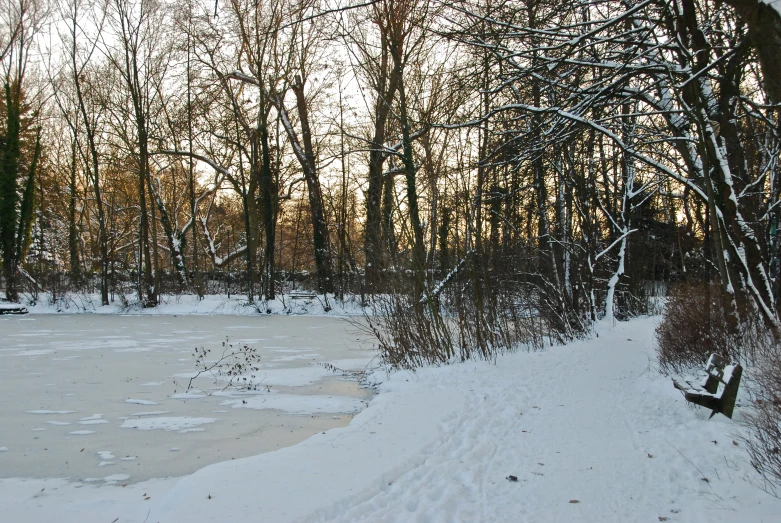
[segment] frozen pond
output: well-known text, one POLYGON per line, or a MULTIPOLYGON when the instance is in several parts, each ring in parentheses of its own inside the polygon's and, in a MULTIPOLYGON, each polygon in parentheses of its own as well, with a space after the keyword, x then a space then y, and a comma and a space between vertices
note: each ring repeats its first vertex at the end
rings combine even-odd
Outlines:
POLYGON ((342 319, 299 316, 192 316, 84 315, 32 315, 0 318, 0 477, 60 478, 99 483, 129 483, 150 478, 185 475, 212 463, 256 454, 295 444, 318 432, 345 425, 365 406, 368 393, 353 380, 331 372, 324 362, 346 370, 363 369, 373 356, 368 340, 342 319), (258 349, 261 357, 257 375, 263 386, 258 391, 244 392, 228 389, 207 374, 195 380, 196 393, 182 394, 195 370, 194 347, 204 347, 218 353, 227 336, 236 348, 245 344, 258 349))

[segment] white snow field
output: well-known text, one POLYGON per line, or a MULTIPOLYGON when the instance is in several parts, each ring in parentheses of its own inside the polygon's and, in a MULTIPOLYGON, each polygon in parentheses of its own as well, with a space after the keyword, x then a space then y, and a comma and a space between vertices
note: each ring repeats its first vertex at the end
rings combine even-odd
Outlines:
MULTIPOLYGON (((737 406, 734 422, 688 405, 669 380, 655 372, 652 335, 658 318, 644 318, 610 327, 598 326, 599 337, 534 353, 518 353, 497 358, 496 362, 470 362, 412 372, 376 373, 379 392, 348 426, 325 431, 293 446, 247 458, 215 463, 179 479, 156 479, 120 486, 124 479, 100 486, 58 479, 0 480, 0 515, 8 522, 223 522, 227 521, 502 522, 772 522, 781 521, 781 501, 765 492, 762 481, 749 464, 743 443, 738 438, 743 407, 737 406)), ((80 410, 67 403, 55 403, 21 409, 80 410)))

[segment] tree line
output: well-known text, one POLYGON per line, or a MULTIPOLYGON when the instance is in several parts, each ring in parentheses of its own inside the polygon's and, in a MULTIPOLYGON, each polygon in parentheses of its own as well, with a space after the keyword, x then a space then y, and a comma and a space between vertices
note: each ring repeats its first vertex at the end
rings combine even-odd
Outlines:
POLYGON ((275 299, 282 281, 306 270, 317 292, 369 296, 398 291, 400 281, 418 312, 431 311, 451 289, 468 289, 468 300, 481 304, 500 288, 517 289, 546 318, 548 331, 575 336, 600 318, 621 318, 645 309, 648 296, 672 281, 716 281, 730 305, 730 322, 758 313, 773 330, 779 330, 777 250, 780 70, 776 67, 781 18, 773 6, 754 0, 603 0, 443 1, 233 0, 170 2, 159 0, 5 0, 0 43, 4 87, 0 168, 0 240, 6 298, 17 301, 23 289, 95 289, 105 305, 118 293, 154 307, 163 292, 207 293, 216 274, 230 267, 242 276, 242 290, 250 302, 275 299))

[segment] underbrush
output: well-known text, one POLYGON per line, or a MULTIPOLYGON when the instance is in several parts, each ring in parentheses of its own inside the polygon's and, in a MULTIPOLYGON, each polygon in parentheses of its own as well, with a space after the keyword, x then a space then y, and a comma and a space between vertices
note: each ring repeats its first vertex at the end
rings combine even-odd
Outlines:
POLYGON ((753 467, 766 479, 771 490, 775 487, 781 488, 781 344, 761 319, 759 314, 746 308, 737 315, 742 319, 731 327, 727 303, 717 284, 684 284, 674 288, 667 301, 662 320, 656 331, 657 353, 661 371, 666 374, 681 373, 701 368, 711 353, 719 354, 729 361, 741 363, 745 367, 743 387, 748 391, 749 402, 743 416, 744 439, 753 467))
POLYGON ((750 385, 754 401, 752 410, 746 417, 747 437, 744 438, 753 467, 768 480, 771 485, 781 488, 781 351, 777 346, 775 351, 763 358, 757 370, 753 373, 750 385))
POLYGON ((386 285, 390 292, 370 297, 360 326, 376 338, 383 362, 397 368, 414 368, 425 365, 477 359, 490 360, 500 354, 524 346, 534 349, 542 347, 549 330, 547 323, 539 313, 538 298, 531 287, 501 277, 483 278, 470 273, 468 267, 462 266, 463 272, 454 271, 438 284, 432 286, 420 296, 411 290, 412 285, 397 282, 392 286, 386 285))
POLYGON ((680 284, 672 289, 664 310, 662 320, 656 331, 657 353, 661 369, 666 374, 685 372, 703 364, 713 352, 731 361, 738 362, 750 366, 761 355, 767 352, 773 346, 772 337, 762 322, 758 314, 742 314, 743 320, 735 327, 731 329, 725 300, 719 287, 714 284, 680 284))

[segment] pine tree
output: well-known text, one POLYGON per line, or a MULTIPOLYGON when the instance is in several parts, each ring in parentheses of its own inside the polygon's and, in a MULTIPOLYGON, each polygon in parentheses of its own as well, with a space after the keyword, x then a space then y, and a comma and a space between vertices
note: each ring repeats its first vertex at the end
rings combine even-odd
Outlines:
POLYGON ((23 153, 25 143, 22 126, 23 98, 18 81, 13 87, 6 82, 5 89, 5 133, 0 138, 0 256, 7 300, 14 302, 19 301, 17 279, 21 264, 27 252, 31 238, 30 233, 33 221, 35 200, 35 177, 40 151, 40 133, 36 133, 32 156, 28 164, 23 153))

